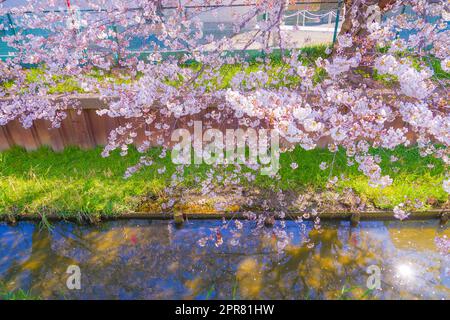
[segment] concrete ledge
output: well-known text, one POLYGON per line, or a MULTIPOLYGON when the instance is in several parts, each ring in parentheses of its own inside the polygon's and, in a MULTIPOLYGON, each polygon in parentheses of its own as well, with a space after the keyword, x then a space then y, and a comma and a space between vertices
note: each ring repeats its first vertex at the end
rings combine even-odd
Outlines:
MULTIPOLYGON (((44 219, 51 221, 79 221, 92 222, 118 220, 147 219, 154 220, 170 220, 174 218, 174 213, 161 213, 134 212, 132 213, 126 213, 119 215, 107 214, 89 215, 81 213, 68 213, 39 215, 23 214, 16 215, 12 214, 5 214, 0 216, 0 221, 12 222, 21 221, 40 221, 44 219)), ((373 220, 392 221, 397 221, 392 211, 373 211, 369 212, 325 212, 318 215, 322 220, 330 220, 369 221, 373 220)), ((212 212, 210 213, 182 213, 184 220, 212 220, 226 218, 232 218, 242 220, 247 219, 243 212, 212 212)), ((412 212, 406 220, 427 220, 434 219, 445 220, 450 213, 450 210, 431 210, 424 212, 412 212)), ((286 216, 285 220, 294 220, 303 216, 306 212, 288 212, 286 216)), ((307 220, 313 220, 315 217, 310 216, 307 220)), ((260 216, 263 212, 253 212, 260 216)))

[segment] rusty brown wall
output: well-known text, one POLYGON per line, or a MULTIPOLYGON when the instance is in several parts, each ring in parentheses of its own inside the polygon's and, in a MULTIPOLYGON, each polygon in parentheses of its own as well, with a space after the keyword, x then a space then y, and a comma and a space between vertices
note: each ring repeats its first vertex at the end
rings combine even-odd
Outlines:
MULTIPOLYGON (((96 111, 103 106, 100 100, 95 97, 77 97, 81 104, 81 113, 75 110, 71 110, 67 111, 67 117, 62 122, 60 128, 51 128, 50 122, 41 120, 35 121, 32 127, 25 130, 17 120, 9 122, 6 126, 0 126, 0 151, 5 150, 17 145, 23 147, 27 150, 31 151, 43 146, 49 146, 55 151, 61 151, 68 146, 77 146, 83 149, 88 149, 107 144, 107 139, 111 130, 116 128, 120 125, 124 125, 128 120, 97 115, 96 111)), ((137 130, 138 136, 134 141, 138 146, 144 139, 143 130, 137 130)), ((318 147, 325 147, 331 141, 329 137, 324 137, 318 143, 318 147)), ((175 121, 177 127, 193 130, 185 125, 185 119, 175 121)), ((240 125, 233 119, 232 123, 228 122, 221 125, 236 128, 240 125)), ((398 119, 391 124, 395 128, 403 127, 404 123, 398 119)), ((411 131, 408 135, 409 141, 415 141, 415 135, 411 131)), ((198 120, 203 119, 203 114, 201 113, 196 116, 198 120)))
MULTIPOLYGON (((66 110, 67 117, 62 122, 60 128, 52 128, 50 121, 39 120, 35 121, 30 129, 25 129, 18 120, 11 121, 5 125, 0 127, 0 151, 9 149, 14 146, 20 146, 30 151, 35 150, 42 146, 49 146, 55 151, 62 151, 65 147, 72 146, 77 146, 83 149, 90 149, 98 146, 102 146, 106 145, 110 131, 133 120, 122 118, 112 118, 108 116, 99 116, 96 111, 105 106, 98 97, 92 96, 77 96, 73 98, 80 101, 80 110, 66 110)), ((138 137, 134 140, 135 145, 139 145, 145 140, 144 129, 149 129, 147 125, 146 127, 136 130, 138 137)), ((175 124, 181 125, 183 121, 174 121, 175 124)), ((157 143, 151 139, 152 143, 157 143)))
POLYGON ((56 151, 60 151, 69 146, 78 146, 83 149, 87 149, 92 148, 98 145, 105 145, 110 131, 119 125, 121 121, 116 118, 112 118, 105 116, 101 117, 97 115, 96 110, 102 107, 101 101, 96 98, 80 98, 82 112, 80 113, 74 110, 68 110, 66 119, 62 123, 60 128, 51 128, 50 122, 42 120, 35 121, 32 127, 28 129, 23 128, 18 120, 11 121, 6 126, 0 126, 0 151, 5 150, 15 145, 23 147, 27 150, 34 150, 42 146, 49 146, 56 151))

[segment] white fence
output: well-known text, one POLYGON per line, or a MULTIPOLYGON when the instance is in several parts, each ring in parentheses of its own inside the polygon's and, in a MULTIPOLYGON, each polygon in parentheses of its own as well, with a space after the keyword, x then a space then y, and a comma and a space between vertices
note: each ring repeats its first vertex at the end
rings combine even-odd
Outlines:
MULTIPOLYGON (((296 30, 313 31, 330 32, 334 32, 337 18, 337 10, 334 10, 326 12, 312 12, 308 10, 301 10, 294 12, 285 14, 284 18, 284 22, 282 26, 282 30, 296 30)), ((338 31, 341 26, 345 16, 345 6, 342 7, 340 14, 338 24, 338 31)))

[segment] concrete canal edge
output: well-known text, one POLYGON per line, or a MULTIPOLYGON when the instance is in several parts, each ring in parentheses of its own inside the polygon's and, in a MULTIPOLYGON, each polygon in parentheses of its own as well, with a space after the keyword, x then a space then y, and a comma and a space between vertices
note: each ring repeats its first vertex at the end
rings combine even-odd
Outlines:
MULTIPOLYGON (((134 212, 117 215, 111 214, 105 214, 89 215, 81 213, 75 214, 71 213, 51 214, 43 214, 39 215, 33 214, 6 214, 0 215, 0 221, 12 223, 20 221, 40 221, 44 220, 51 221, 63 221, 86 222, 96 223, 102 221, 125 220, 174 220, 176 224, 181 224, 185 221, 194 220, 216 220, 226 218, 231 218, 241 220, 247 219, 247 215, 243 212, 226 212, 194 213, 172 212, 163 213, 134 212)), ((393 211, 371 211, 369 212, 324 212, 317 215, 322 220, 346 220, 351 221, 352 225, 356 225, 361 221, 396 221, 393 211)), ((450 215, 450 210, 431 210, 423 212, 412 212, 405 220, 439 220, 441 224, 446 224, 450 215)), ((295 220, 301 217, 305 220, 311 220, 316 217, 311 216, 307 218, 303 217, 307 212, 287 212, 284 220, 295 220)), ((270 217, 272 212, 263 212, 251 211, 257 215, 266 214, 270 217)), ((276 216, 271 219, 280 219, 276 216)))

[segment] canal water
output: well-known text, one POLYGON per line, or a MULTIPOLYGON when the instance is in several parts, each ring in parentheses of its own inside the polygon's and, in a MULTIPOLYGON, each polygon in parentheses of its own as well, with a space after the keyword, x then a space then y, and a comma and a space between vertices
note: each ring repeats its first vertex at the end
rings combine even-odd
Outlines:
POLYGON ((0 292, 4 295, 21 290, 31 297, 46 299, 296 299, 450 299, 450 259, 448 248, 442 245, 442 240, 450 237, 449 229, 439 226, 438 221, 423 221, 363 222, 353 229, 348 222, 322 223, 322 231, 316 231, 313 224, 287 221, 285 229, 292 242, 282 251, 278 250, 275 232, 270 228, 257 230, 254 222, 233 223, 214 220, 192 221, 177 229, 170 221, 124 220, 107 222, 97 225, 83 225, 59 221, 50 227, 30 222, 21 222, 15 226, 0 223, 0 292), (67 271, 79 268, 80 289, 68 289, 67 282, 76 283, 67 271), (200 244, 198 240, 206 238, 216 239, 200 244), (221 228, 220 235, 223 242, 217 240, 217 228, 221 228))

